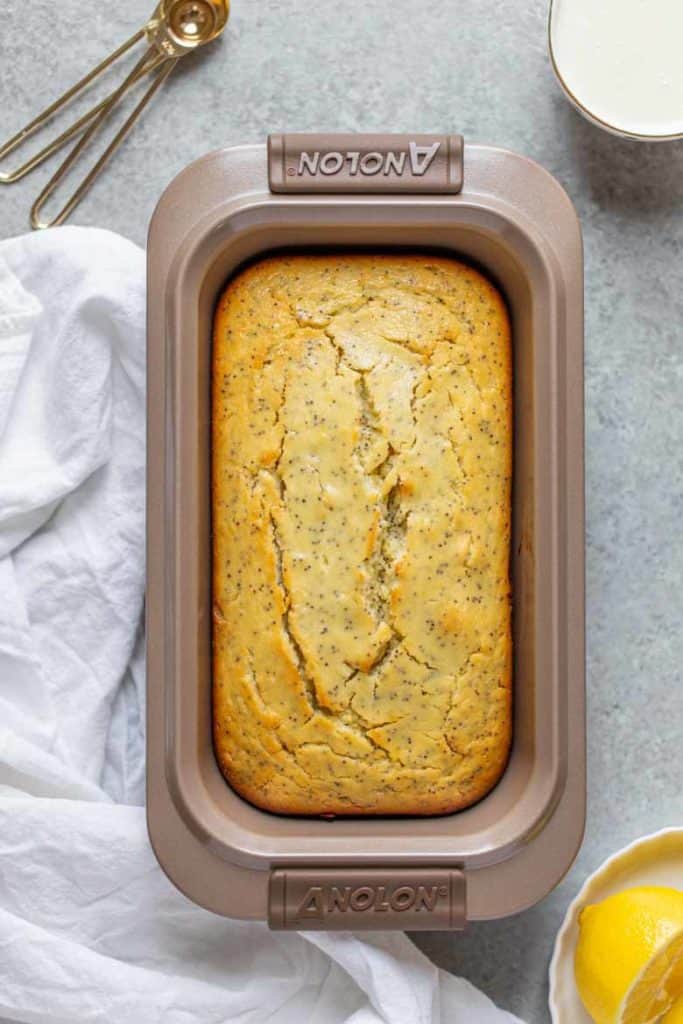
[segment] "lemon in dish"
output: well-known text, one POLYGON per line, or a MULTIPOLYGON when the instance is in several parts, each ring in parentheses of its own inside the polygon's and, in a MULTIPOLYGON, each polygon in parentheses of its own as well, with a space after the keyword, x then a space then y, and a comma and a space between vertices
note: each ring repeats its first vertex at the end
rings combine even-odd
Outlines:
POLYGON ((667 887, 645 886, 624 890, 582 910, 579 921, 580 934, 575 956, 575 977, 578 991, 586 1009, 596 1024, 655 1024, 683 992, 683 892, 667 887))

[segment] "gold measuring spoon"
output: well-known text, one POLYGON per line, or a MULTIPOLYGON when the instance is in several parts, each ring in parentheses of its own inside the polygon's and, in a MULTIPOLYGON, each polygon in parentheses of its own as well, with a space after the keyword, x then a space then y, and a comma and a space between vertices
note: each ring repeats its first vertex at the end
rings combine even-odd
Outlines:
POLYGON ((181 58, 219 37, 227 24, 229 13, 229 0, 161 0, 149 21, 122 45, 14 136, 0 147, 0 160, 14 152, 41 127, 137 43, 145 39, 148 45, 142 57, 118 88, 76 121, 60 135, 14 171, 0 174, 0 184, 10 184, 19 180, 64 146, 68 141, 82 132, 81 137, 30 208, 32 228, 41 229, 63 223, 74 209, 127 135, 139 117, 181 58), (153 81, 132 112, 94 165, 56 216, 50 221, 41 221, 40 214, 45 203, 127 91, 147 74, 154 74, 153 81))

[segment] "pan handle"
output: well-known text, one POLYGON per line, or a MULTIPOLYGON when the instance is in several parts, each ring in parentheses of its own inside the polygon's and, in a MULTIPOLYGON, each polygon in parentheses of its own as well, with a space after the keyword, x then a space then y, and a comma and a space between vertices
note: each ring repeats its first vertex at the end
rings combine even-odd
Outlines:
POLYGON ((293 133, 268 136, 268 166, 270 191, 276 193, 428 193, 455 194, 461 191, 463 184, 463 137, 459 135, 391 134, 319 134, 293 133))
POLYGON ((466 878, 463 870, 451 868, 369 868, 279 868, 272 871, 270 877, 268 909, 268 924, 272 930, 382 930, 386 929, 415 930, 463 930, 466 923, 466 878))

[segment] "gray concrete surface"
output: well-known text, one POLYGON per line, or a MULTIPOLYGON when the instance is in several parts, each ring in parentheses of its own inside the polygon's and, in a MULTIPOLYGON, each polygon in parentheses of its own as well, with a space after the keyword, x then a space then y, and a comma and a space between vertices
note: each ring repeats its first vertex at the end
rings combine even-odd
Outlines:
MULTIPOLYGON (((683 821, 681 750, 683 739, 681 583, 683 576, 683 328, 681 267, 683 254, 683 144, 647 145, 618 140, 585 123, 567 105, 555 83, 546 57, 546 3, 539 0, 421 0, 237 0, 224 42, 180 70, 75 216, 74 223, 107 226, 144 245, 147 223, 161 189, 186 163, 214 147, 257 140, 276 129, 463 131, 468 139, 514 148, 540 161, 564 183, 579 209, 585 236, 588 559, 589 807, 586 840, 574 869, 554 894, 532 910, 513 919, 474 926, 463 936, 425 934, 416 940, 437 963, 472 980, 503 1005, 534 1024, 548 1022, 546 973, 553 940, 567 903, 586 874, 613 850, 642 833, 683 821)), ((85 5, 77 0, 40 0, 18 5, 0 0, 0 136, 8 135, 147 16, 147 3, 120 0, 114 5, 85 5)), ((0 237, 25 231, 29 204, 46 173, 42 170, 17 187, 0 191, 0 237)))

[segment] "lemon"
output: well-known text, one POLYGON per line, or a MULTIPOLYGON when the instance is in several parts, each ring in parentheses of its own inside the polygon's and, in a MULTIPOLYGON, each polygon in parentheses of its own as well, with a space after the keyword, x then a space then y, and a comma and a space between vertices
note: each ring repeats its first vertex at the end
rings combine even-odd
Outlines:
POLYGON ((661 1024, 683 1024, 683 995, 676 1000, 676 1001, 669 1012, 662 1018, 661 1024))
POLYGON ((584 1005, 596 1024, 652 1024, 670 1009, 675 999, 683 993, 683 892, 671 888, 650 886, 627 889, 583 910, 579 919, 580 934, 575 956, 575 980, 584 1005))

